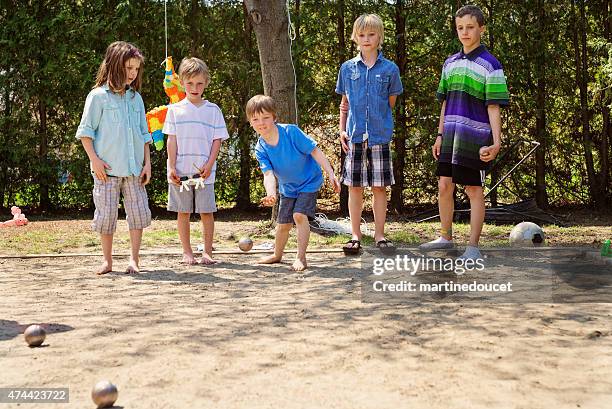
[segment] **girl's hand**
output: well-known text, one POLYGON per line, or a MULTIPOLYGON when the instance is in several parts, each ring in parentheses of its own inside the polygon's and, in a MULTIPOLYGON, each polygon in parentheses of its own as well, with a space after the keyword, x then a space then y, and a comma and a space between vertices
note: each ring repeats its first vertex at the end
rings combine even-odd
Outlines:
POLYGON ((276 203, 277 199, 276 194, 272 195, 269 195, 261 199, 261 204, 263 204, 265 206, 272 206, 276 203))
POLYGON ((140 180, 143 186, 149 183, 151 179, 151 164, 149 163, 145 163, 145 164, 140 175, 140 180))
POLYGON ((111 167, 99 158, 96 158, 91 161, 92 165, 92 170, 95 176, 95 177, 104 182, 106 182, 107 178, 106 169, 111 170, 111 167))

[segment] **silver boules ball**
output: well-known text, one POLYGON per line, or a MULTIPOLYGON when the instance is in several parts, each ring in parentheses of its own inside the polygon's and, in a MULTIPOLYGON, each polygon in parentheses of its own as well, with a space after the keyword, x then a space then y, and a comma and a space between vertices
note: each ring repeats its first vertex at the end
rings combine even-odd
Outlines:
POLYGON ((41 345, 44 341, 46 337, 46 333, 44 329, 39 325, 29 325, 24 332, 24 336, 25 340, 29 346, 33 347, 37 347, 41 345))
POLYGON ((244 252, 246 252, 252 249, 253 245, 253 241, 248 237, 242 237, 239 241, 238 247, 244 252))
POLYGON ((117 387, 110 382, 106 380, 102 380, 97 383, 93 388, 91 393, 93 402, 97 405, 98 408, 105 408, 112 407, 116 401, 118 397, 118 392, 117 387))

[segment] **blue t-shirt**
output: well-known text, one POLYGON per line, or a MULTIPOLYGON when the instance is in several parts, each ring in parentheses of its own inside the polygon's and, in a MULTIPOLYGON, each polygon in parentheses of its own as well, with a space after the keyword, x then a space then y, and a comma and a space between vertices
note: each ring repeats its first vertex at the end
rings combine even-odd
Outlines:
POLYGON ((296 198, 299 193, 311 193, 319 190, 323 182, 323 175, 320 167, 311 154, 317 146, 316 142, 302 131, 298 126, 290 124, 277 124, 279 135, 278 143, 274 146, 268 144, 260 137, 255 148, 255 154, 262 172, 273 171, 278 180, 280 193, 285 197, 296 198))

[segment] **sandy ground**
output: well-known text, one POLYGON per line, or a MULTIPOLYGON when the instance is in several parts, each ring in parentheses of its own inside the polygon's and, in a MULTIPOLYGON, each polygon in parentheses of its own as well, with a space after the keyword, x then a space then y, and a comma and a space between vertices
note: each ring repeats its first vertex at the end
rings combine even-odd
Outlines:
MULTIPOLYGON (((253 267, 250 255, 219 256, 224 262, 216 267, 178 266, 178 257, 144 257, 140 276, 114 273, 99 278, 91 272, 99 260, 93 257, 16 260, 0 260, 0 387, 69 387, 70 404, 41 404, 36 407, 94 408, 89 391, 100 379, 109 379, 119 387, 118 408, 347 408, 612 408, 612 304, 494 304, 430 302, 405 305, 361 302, 358 259, 348 259, 338 254, 310 255, 311 269, 302 273, 289 272, 290 258, 282 265, 253 267), (44 323, 50 332, 42 348, 27 348, 21 333, 29 323, 44 323)), ((27 404, 0 404, 0 408, 34 407, 27 404)), ((125 267, 127 261, 124 257, 115 261, 117 270, 125 267)))

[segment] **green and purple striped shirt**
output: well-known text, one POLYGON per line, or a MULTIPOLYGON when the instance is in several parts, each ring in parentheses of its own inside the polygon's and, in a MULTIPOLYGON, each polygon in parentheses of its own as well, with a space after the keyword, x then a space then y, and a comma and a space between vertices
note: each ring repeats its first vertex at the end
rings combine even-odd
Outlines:
POLYGON ((462 51, 451 56, 445 61, 437 93, 438 100, 446 102, 444 114, 444 124, 439 162, 456 164, 475 169, 487 169, 489 164, 479 159, 479 149, 483 146, 491 145, 493 141, 487 106, 493 104, 502 106, 507 105, 509 96, 505 77, 501 63, 488 51, 483 44, 466 55, 462 51))

